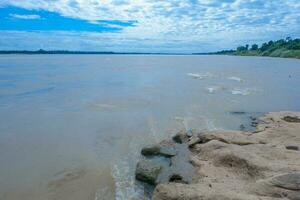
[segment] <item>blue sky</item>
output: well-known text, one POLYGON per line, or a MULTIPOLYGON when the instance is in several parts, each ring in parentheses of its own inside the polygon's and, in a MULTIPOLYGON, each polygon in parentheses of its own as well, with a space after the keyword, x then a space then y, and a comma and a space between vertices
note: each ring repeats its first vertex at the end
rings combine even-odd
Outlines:
POLYGON ((24 50, 49 49, 104 51, 149 52, 180 52, 184 53, 216 51, 217 50, 234 48, 238 45, 249 43, 261 43, 268 40, 284 38, 288 36, 294 37, 300 37, 300 0, 294 0, 182 0, 157 0, 153 1, 147 0, 0 0, 0 48, 5 50, 14 49, 24 50))

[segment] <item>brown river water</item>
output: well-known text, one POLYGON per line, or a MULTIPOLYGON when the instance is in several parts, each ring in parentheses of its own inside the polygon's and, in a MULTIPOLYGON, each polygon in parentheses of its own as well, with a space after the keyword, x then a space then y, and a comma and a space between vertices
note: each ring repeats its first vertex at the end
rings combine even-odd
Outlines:
POLYGON ((231 129, 239 129, 242 123, 247 127, 250 116, 258 116, 270 111, 291 110, 300 112, 300 60, 275 58, 216 56, 174 56, 152 55, 0 55, 0 200, 107 200, 148 199, 148 194, 143 185, 135 181, 134 176, 135 165, 140 156, 140 149, 144 146, 170 137, 180 130, 193 128, 210 130, 231 129), (236 115, 232 112, 244 112, 236 115))

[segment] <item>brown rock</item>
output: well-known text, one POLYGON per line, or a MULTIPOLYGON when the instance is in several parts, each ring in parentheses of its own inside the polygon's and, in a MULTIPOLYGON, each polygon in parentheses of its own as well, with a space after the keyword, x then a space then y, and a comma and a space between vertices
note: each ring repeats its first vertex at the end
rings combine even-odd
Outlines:
POLYGON ((141 154, 145 156, 153 156, 158 155, 167 157, 171 157, 176 155, 177 154, 176 151, 174 144, 170 142, 164 141, 158 144, 152 145, 147 146, 142 149, 141 154))
POLYGON ((144 182, 148 183, 152 185, 155 185, 160 172, 161 172, 162 168, 162 166, 158 163, 154 161, 147 160, 143 160, 139 162, 138 163, 136 169, 135 176, 136 174, 136 179, 141 181, 144 182))
POLYGON ((174 140, 175 142, 180 144, 184 143, 188 141, 189 137, 186 131, 182 131, 178 132, 173 138, 173 142, 174 140))

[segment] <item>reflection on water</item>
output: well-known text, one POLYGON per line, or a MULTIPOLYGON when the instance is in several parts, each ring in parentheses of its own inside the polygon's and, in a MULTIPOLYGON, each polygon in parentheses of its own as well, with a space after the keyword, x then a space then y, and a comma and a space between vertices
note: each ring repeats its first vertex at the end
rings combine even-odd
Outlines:
POLYGON ((11 200, 70 199, 74 200, 91 199, 147 199, 149 195, 142 185, 136 182, 134 178, 135 165, 140 156, 139 152, 142 146, 170 137, 179 130, 192 128, 212 130, 225 129, 238 129, 249 121, 249 117, 270 111, 289 110, 300 110, 299 100, 300 94, 300 61, 292 59, 216 56, 167 56, 67 55, 0 55, 0 199, 11 200))

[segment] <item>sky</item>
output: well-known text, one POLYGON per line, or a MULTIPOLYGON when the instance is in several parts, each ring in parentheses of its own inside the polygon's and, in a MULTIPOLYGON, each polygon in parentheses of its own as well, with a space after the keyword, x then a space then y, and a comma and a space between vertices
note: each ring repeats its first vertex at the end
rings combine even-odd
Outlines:
POLYGON ((0 0, 0 50, 35 50, 39 49, 54 50, 106 51, 125 52, 187 53, 202 52, 211 52, 226 49, 232 49, 239 45, 258 43, 289 37, 296 38, 300 37, 300 0, 0 0))

